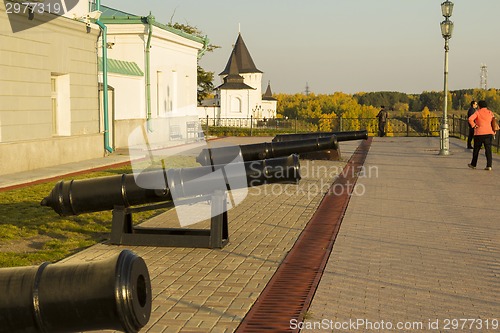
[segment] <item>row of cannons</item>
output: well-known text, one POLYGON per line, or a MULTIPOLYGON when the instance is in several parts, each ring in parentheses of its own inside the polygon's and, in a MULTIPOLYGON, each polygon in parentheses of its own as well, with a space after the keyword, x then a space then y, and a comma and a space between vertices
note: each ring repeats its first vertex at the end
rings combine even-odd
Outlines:
MULTIPOLYGON (((81 180, 59 181, 48 196, 41 201, 41 205, 50 207, 62 217, 109 210, 113 212, 110 243, 125 245, 223 248, 229 241, 227 209, 227 191, 275 183, 296 184, 301 179, 299 157, 310 159, 339 159, 339 142, 368 138, 367 131, 351 131, 277 135, 272 141, 266 143, 203 149, 195 159, 201 166, 192 168, 148 170, 136 175, 128 174, 81 180), (191 204, 202 201, 211 203, 210 229, 174 228, 149 228, 133 225, 132 216, 136 212, 191 204)), ((127 332, 137 332, 149 322, 152 304, 151 283, 147 267, 143 259, 129 250, 124 250, 109 259, 94 262, 43 264, 39 266, 0 269, 0 332, 74 332, 109 329, 127 332)))

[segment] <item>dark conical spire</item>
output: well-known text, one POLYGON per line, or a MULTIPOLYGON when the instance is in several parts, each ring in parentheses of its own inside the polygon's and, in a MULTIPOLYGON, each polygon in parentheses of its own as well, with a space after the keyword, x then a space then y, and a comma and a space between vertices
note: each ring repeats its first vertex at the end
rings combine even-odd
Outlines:
POLYGON ((239 75, 239 72, 236 59, 236 55, 234 51, 231 54, 230 61, 228 62, 229 66, 229 70, 228 75, 230 77, 234 77, 236 76, 242 79, 243 81, 243 77, 239 75))
POLYGON ((215 89, 255 89, 244 83, 244 78, 240 75, 239 75, 236 61, 236 57, 235 52, 232 52, 230 60, 228 64, 230 65, 228 75, 224 79, 224 83, 215 89))
POLYGON ((263 73, 258 69, 257 69, 249 52, 242 38, 241 33, 239 33, 237 39, 230 57, 223 72, 218 75, 224 75, 229 74, 232 63, 235 62, 239 74, 244 73, 263 73), (233 54, 235 55, 234 60, 233 59, 233 54))
POLYGON ((273 98, 270 84, 270 81, 268 81, 268 85, 266 90, 263 96, 262 95, 262 100, 275 100, 277 99, 273 98))

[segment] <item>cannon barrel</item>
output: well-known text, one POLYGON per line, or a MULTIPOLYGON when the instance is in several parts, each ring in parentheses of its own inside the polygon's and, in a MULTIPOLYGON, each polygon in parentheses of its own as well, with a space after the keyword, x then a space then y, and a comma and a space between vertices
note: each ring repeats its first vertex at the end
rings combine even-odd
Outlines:
POLYGON ((56 184, 49 195, 41 201, 41 205, 51 207, 61 216, 76 215, 84 213, 113 210, 115 206, 127 207, 158 202, 172 201, 173 197, 178 198, 210 194, 218 190, 233 190, 239 188, 257 186, 270 183, 297 183, 300 178, 300 166, 298 156, 291 155, 286 157, 253 161, 242 163, 231 163, 226 165, 208 166, 190 168, 148 171, 142 172, 136 177, 132 174, 127 174, 79 180, 61 181, 56 184))
POLYGON ((137 332, 146 325, 150 318, 152 297, 149 273, 144 260, 127 249, 109 259, 93 262, 44 264, 37 266, 6 268, 0 268, 0 332, 75 332, 110 329, 128 332, 137 332))
POLYGON ((240 145, 224 147, 203 149, 195 160, 203 166, 231 163, 231 161, 238 160, 249 161, 270 158, 275 158, 292 154, 297 154, 338 148, 337 139, 335 135, 326 136, 319 138, 310 138, 307 140, 300 140, 284 142, 267 142, 256 144, 240 145))
POLYGON ((359 131, 354 131, 332 132, 315 132, 311 133, 289 134, 278 134, 273 138, 272 142, 285 142, 297 140, 310 140, 308 139, 327 137, 332 135, 336 136, 338 142, 344 141, 348 141, 364 139, 364 140, 368 139, 368 134, 367 130, 363 130, 359 131))

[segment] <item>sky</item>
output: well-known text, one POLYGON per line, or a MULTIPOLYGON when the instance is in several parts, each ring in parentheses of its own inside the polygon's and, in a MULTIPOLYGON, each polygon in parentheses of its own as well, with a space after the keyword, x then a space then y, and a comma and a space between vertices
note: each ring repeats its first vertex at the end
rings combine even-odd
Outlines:
MULTIPOLYGON (((147 15, 150 11, 160 23, 177 22, 195 26, 208 36, 211 43, 221 47, 213 52, 205 54, 199 63, 203 68, 216 74, 215 85, 221 83, 218 75, 225 67, 239 30, 258 69, 263 71, 263 90, 270 80, 273 93, 284 93, 291 94, 304 92, 308 84, 310 92, 318 94, 370 92, 375 91, 396 91, 408 93, 420 93, 424 91, 442 91, 444 84, 444 41, 440 29, 440 22, 444 20, 440 6, 444 0, 256 0, 249 1, 223 0, 201 1, 197 0, 102 0, 101 4, 138 15, 147 15)), ((487 88, 500 88, 500 0, 452 0, 454 7, 451 19, 454 23, 453 35, 449 42, 449 90, 480 88, 481 65, 487 65, 487 88)))

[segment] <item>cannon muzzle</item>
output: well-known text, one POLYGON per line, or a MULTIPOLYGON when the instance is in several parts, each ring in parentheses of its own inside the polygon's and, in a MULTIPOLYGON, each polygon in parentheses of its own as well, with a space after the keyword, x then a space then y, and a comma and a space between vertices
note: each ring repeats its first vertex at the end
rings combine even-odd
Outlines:
POLYGON ((364 139, 364 140, 368 139, 368 134, 367 130, 363 130, 359 131, 355 131, 333 132, 315 132, 311 133, 289 134, 279 134, 274 137, 272 141, 276 143, 281 142, 285 142, 299 140, 311 140, 309 139, 328 137, 334 135, 336 136, 338 142, 344 141, 348 141, 364 139))
POLYGON ((231 190, 273 183, 297 183, 300 178, 300 166, 297 154, 284 157, 221 165, 190 168, 148 171, 136 175, 132 174, 127 174, 79 180, 61 181, 57 183, 48 196, 41 201, 41 205, 51 207, 61 216, 76 215, 84 213, 113 210, 115 206, 127 207, 152 203, 171 201, 175 198, 185 198, 194 196, 211 194, 218 190, 231 190))
POLYGON ((150 277, 144 260, 127 249, 107 260, 74 264, 53 264, 45 263, 39 266, 8 268, 0 268, 0 332, 76 332, 108 329, 129 332, 137 332, 149 322, 152 301, 150 277))
POLYGON ((231 163, 233 161, 248 161, 287 156, 291 154, 296 154, 333 149, 338 149, 337 137, 333 135, 325 135, 324 137, 310 138, 306 140, 300 140, 284 142, 269 142, 254 144, 214 148, 203 149, 196 159, 197 162, 205 166, 231 163))

